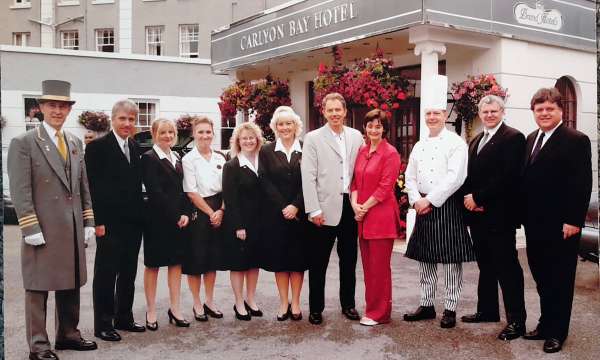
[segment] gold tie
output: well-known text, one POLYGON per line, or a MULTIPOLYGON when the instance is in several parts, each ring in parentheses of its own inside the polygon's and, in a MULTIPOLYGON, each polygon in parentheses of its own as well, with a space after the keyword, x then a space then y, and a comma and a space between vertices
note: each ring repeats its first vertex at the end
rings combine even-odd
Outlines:
POLYGON ((66 142, 65 144, 63 133, 57 130, 56 135, 58 138, 57 146, 59 154, 60 154, 64 161, 68 160, 67 159, 67 153, 66 142))

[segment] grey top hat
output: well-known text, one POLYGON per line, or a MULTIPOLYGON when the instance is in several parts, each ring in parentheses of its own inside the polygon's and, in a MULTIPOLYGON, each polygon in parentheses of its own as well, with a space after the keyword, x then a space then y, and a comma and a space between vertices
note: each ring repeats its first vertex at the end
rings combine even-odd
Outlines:
POLYGON ((71 85, 69 82, 58 80, 44 80, 42 83, 42 96, 38 100, 39 104, 46 101, 61 101, 70 103, 71 105, 75 103, 75 101, 72 101, 70 97, 70 91, 71 85))

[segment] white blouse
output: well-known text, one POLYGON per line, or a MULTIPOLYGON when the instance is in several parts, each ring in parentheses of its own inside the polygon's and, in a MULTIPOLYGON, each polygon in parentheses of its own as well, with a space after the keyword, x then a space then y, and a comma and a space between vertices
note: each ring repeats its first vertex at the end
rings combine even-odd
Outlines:
POLYGON ((460 188, 466 179, 467 173, 468 149, 464 139, 444 128, 437 137, 428 137, 416 143, 410 155, 408 164, 405 174, 407 191, 409 196, 409 201, 411 205, 422 198, 421 194, 427 194, 426 197, 434 207, 441 207, 446 200, 460 188))
POLYGON ((184 156, 182 160, 182 164, 184 173, 183 188, 185 192, 195 192, 204 197, 208 197, 222 192, 222 174, 224 165, 226 161, 224 156, 211 150, 211 156, 208 162, 198 151, 195 146, 191 151, 184 156))

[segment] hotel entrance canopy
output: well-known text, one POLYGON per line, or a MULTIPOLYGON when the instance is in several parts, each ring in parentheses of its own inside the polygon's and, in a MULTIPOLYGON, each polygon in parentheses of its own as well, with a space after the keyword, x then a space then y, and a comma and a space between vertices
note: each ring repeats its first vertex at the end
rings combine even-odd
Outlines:
POLYGON ((595 2, 588 0, 547 0, 543 1, 513 0, 333 0, 292 1, 216 30, 211 33, 211 59, 213 72, 222 73, 282 56, 309 51, 377 35, 402 30, 420 25, 430 25, 523 40, 592 52, 596 52, 596 15, 595 2))

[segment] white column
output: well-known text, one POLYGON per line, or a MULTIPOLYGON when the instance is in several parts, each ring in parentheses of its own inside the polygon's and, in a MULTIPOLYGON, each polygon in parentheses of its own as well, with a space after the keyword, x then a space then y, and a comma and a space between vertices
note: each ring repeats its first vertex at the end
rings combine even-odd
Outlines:
MULTIPOLYGON (((131 54, 132 52, 132 0, 119 0, 119 45, 118 52, 125 54, 131 54)), ((145 33, 144 38, 145 40, 145 33)))
POLYGON ((54 7, 53 0, 41 0, 40 5, 40 19, 43 24, 41 24, 41 32, 40 34, 41 42, 40 46, 43 48, 54 48, 55 40, 55 28, 53 25, 55 21, 54 14, 54 7))
POLYGON ((446 51, 446 47, 443 43, 432 41, 423 41, 415 44, 414 54, 421 57, 420 106, 420 128, 419 139, 423 139, 424 137, 428 136, 429 132, 425 122, 424 105, 430 102, 430 95, 423 89, 428 89, 432 76, 438 74, 438 66, 439 54, 444 55, 446 51))

